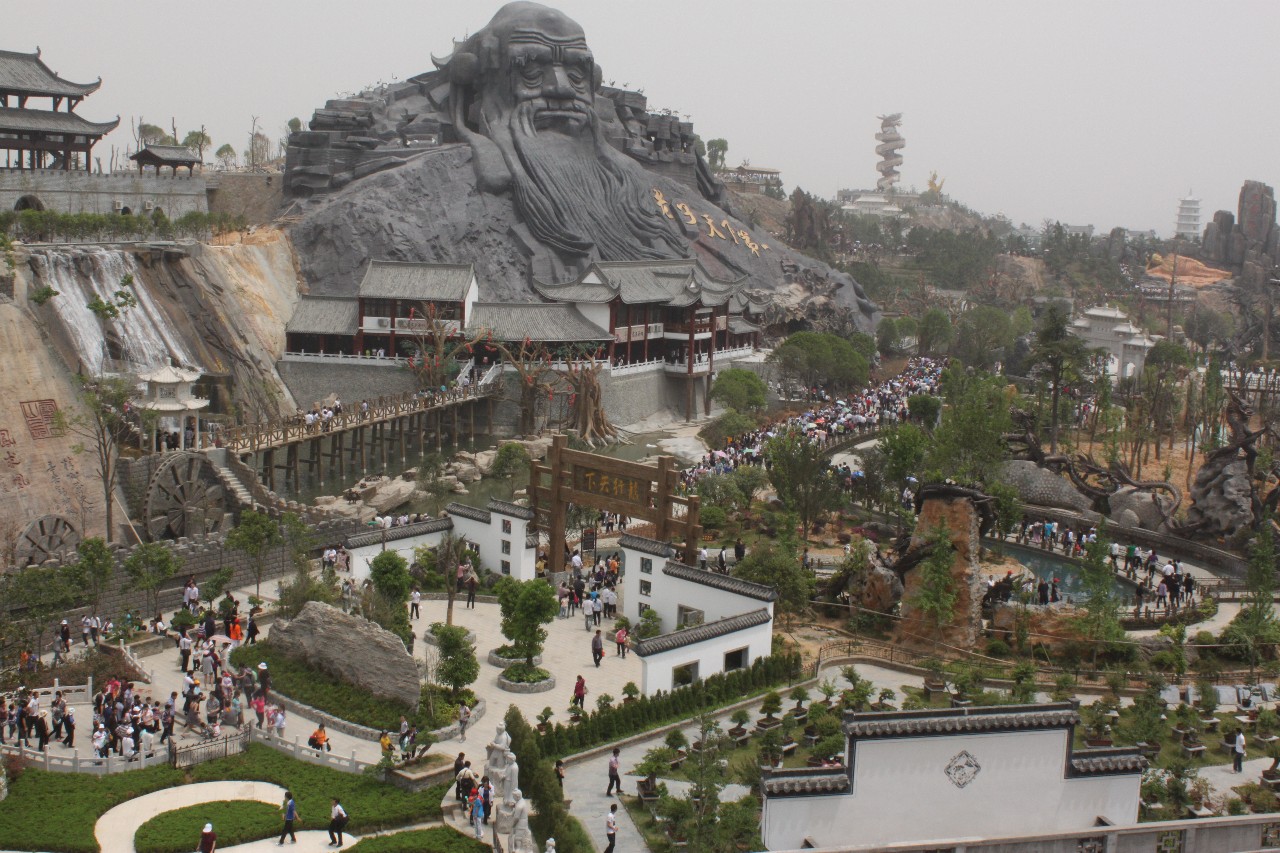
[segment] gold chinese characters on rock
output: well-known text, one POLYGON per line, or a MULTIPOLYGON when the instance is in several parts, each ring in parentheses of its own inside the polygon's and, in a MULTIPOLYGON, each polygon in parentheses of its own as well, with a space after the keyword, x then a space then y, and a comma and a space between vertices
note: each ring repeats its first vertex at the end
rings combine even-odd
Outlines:
POLYGON ((721 218, 717 224, 716 217, 711 214, 696 211, 684 201, 669 201, 661 190, 655 187, 652 191, 655 202, 660 212, 669 219, 681 221, 699 230, 700 237, 730 241, 735 245, 743 246, 755 256, 760 258, 760 252, 770 250, 769 244, 757 243, 746 229, 738 229, 726 218, 721 218))

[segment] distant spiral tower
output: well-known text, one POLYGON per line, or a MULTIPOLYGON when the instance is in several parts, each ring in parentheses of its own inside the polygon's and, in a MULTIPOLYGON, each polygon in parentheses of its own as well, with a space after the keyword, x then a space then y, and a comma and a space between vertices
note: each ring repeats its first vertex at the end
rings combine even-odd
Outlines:
POLYGON ((882 158, 876 167, 881 176, 877 181, 877 189, 882 192, 890 190, 899 180, 898 166, 902 164, 904 158, 896 152, 905 146, 905 140, 898 130, 902 120, 902 113, 878 116, 882 123, 881 131, 874 136, 879 143, 874 151, 882 158))

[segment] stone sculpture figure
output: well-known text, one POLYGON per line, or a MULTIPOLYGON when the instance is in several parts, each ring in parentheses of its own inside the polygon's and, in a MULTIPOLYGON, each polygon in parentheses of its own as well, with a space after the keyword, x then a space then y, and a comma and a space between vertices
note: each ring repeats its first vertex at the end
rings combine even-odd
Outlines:
POLYGON ((529 825, 529 806, 527 801, 523 799, 521 790, 517 789, 513 792, 512 828, 508 841, 508 853, 536 853, 529 825))
POLYGON ((496 727, 495 738, 486 746, 487 754, 484 772, 494 783, 496 787, 503 776, 506 763, 506 757, 509 753, 511 742, 511 737, 506 731, 504 722, 499 722, 496 727))
POLYGON ((515 754, 508 750, 505 754, 505 768, 503 772, 503 778, 502 795, 504 804, 508 806, 513 805, 519 782, 519 769, 515 754))
POLYGON ((497 775, 489 775, 494 787, 494 811, 495 831, 502 835, 513 832, 516 810, 516 795, 519 784, 519 768, 515 755, 509 750, 504 753, 504 765, 497 775))
POLYGON ((480 190, 491 193, 511 192, 523 222, 534 237, 566 261, 593 256, 603 260, 637 260, 687 257, 690 241, 654 205, 648 183, 632 162, 604 139, 594 101, 601 75, 581 27, 559 11, 531 2, 513 2, 501 7, 489 24, 464 42, 442 65, 450 81, 449 108, 455 129, 473 148, 473 162, 480 190))

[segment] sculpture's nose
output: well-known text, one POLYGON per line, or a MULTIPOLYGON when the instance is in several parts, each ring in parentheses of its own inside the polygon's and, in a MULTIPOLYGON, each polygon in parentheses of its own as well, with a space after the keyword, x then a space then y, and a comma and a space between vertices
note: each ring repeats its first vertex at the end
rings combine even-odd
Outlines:
POLYGON ((566 70, 562 65, 557 64, 552 66, 550 78, 545 94, 556 96, 571 96, 573 91, 566 70))

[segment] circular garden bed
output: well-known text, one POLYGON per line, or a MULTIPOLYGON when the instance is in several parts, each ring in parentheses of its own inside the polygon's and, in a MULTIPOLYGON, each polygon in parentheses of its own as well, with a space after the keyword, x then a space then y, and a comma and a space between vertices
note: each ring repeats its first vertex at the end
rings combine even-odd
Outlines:
POLYGON ((545 692, 554 689, 556 682, 554 676, 545 670, 537 667, 529 667, 522 661, 506 667, 498 677, 498 686, 504 691, 524 694, 545 692))
MULTIPOLYGON (((524 664, 525 658, 516 654, 510 646, 502 646, 492 650, 488 653, 487 662, 491 665, 504 670, 512 666, 524 664)), ((540 666, 543 660, 542 655, 535 655, 532 662, 534 667, 540 666)))
MULTIPOLYGON (((429 629, 423 633, 423 640, 429 645, 435 646, 438 645, 438 637, 429 629)), ((466 634, 466 639, 467 643, 473 646, 477 643, 477 637, 474 632, 468 630, 466 634)))

